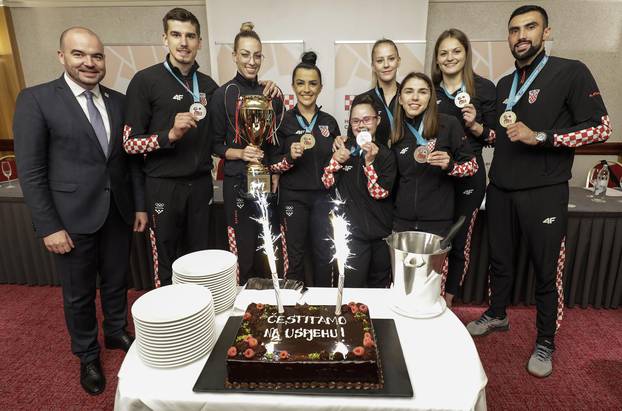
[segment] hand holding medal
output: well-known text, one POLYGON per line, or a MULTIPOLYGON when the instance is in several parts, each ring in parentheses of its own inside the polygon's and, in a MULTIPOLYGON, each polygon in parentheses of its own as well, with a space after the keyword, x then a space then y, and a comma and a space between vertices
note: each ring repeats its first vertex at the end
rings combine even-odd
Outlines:
POLYGON ((197 127, 197 122, 193 116, 190 112, 183 113, 177 113, 174 120, 174 126, 170 129, 168 137, 170 142, 174 142, 180 140, 185 134, 189 129, 197 127))
POLYGON ((442 151, 434 151, 427 156, 427 160, 430 165, 439 167, 444 170, 448 169, 451 158, 448 152, 442 151))
POLYGON ((305 149, 303 144, 298 142, 292 143, 292 144, 290 148, 290 155, 293 160, 295 160, 301 157, 305 149))

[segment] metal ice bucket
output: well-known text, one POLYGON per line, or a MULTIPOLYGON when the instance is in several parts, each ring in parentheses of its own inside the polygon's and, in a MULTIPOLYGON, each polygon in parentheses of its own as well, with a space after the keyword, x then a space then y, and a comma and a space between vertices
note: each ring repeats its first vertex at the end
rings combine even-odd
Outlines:
POLYGON ((385 239, 391 251, 391 259, 393 276, 392 293, 393 308, 396 312, 410 317, 421 318, 433 317, 442 313, 446 307, 445 301, 441 296, 441 274, 443 265, 451 246, 442 249, 440 244, 442 237, 429 233, 410 231, 394 233, 385 239))

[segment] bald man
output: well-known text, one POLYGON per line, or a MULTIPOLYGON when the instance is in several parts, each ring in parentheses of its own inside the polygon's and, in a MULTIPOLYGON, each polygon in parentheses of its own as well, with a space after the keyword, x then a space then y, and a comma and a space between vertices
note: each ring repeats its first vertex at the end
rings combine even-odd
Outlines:
POLYGON ((143 180, 138 157, 130 159, 122 147, 124 95, 99 85, 106 72, 103 44, 94 32, 83 27, 72 27, 61 34, 58 58, 65 71, 57 80, 25 89, 18 96, 14 118, 15 149, 20 180, 25 200, 31 212, 35 232, 54 256, 56 268, 61 280, 66 323, 71 339, 72 352, 81 360, 80 383, 87 393, 97 395, 105 390, 105 377, 99 360, 98 327, 95 304, 97 275, 99 274, 101 302, 104 315, 103 328, 106 348, 128 350, 134 338, 126 333, 127 319, 126 279, 129 266, 131 231, 143 231, 148 220, 145 212, 143 180))

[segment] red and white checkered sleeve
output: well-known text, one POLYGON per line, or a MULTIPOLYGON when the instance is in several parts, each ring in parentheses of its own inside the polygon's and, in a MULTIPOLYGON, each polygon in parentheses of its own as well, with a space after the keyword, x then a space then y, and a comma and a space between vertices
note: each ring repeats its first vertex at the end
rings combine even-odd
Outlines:
POLYGON ((294 166, 294 164, 289 162, 286 157, 282 157, 284 158, 280 161, 269 166, 269 170, 271 173, 275 173, 279 174, 284 172, 290 169, 294 166))
POLYGON ((454 163, 454 164, 451 170, 448 174, 454 177, 466 177, 473 176, 477 172, 479 167, 477 161, 475 157, 474 157, 469 160, 465 162, 461 163, 454 163))
POLYGON ((123 132, 123 147, 125 151, 129 154, 145 154, 154 151, 158 150, 160 147, 158 140, 158 135, 154 134, 147 137, 136 137, 130 138, 131 131, 132 129, 129 125, 125 125, 123 132))
POLYGON ((553 134, 553 147, 563 147, 576 148, 584 145, 606 141, 610 136, 612 132, 609 116, 606 115, 601 117, 601 123, 597 126, 591 127, 576 131, 571 132, 564 134, 553 134))
POLYGON ((374 168, 373 164, 368 165, 363 167, 364 172, 368 179, 367 186, 369 193, 373 199, 383 199, 389 196, 389 191, 384 188, 378 184, 378 176, 374 168))
POLYGON ((321 179, 325 187, 329 188, 333 186, 335 182, 334 173, 338 171, 342 168, 342 165, 334 159, 331 159, 328 165, 324 168, 324 172, 321 179))

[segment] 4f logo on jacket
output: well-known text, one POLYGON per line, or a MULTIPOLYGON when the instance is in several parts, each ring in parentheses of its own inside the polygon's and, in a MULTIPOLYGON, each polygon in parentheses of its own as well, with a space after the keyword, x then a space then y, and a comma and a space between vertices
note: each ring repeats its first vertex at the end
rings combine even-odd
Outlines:
POLYGON ((530 104, 531 104, 535 103, 539 94, 540 90, 541 89, 533 89, 535 90, 530 90, 529 93, 528 100, 530 104))
POLYGON ((177 101, 181 101, 183 98, 184 97, 183 94, 177 94, 173 96, 172 99, 177 101))
POLYGON ((163 203, 155 203, 154 205, 154 209, 155 213, 159 215, 160 214, 164 211, 164 208, 165 204, 163 203))
POLYGON ((468 189, 462 192, 464 193, 461 193, 467 196, 471 195, 474 191, 474 189, 468 189))
POLYGON ((406 153, 409 149, 409 147, 407 147, 403 148, 400 152, 401 155, 407 154, 406 153))
POLYGON ((543 220, 542 223, 545 224, 551 225, 552 224, 556 221, 556 217, 548 217, 543 220))
POLYGON ((347 165, 343 167, 344 171, 348 172, 349 171, 354 167, 351 165, 347 165))

